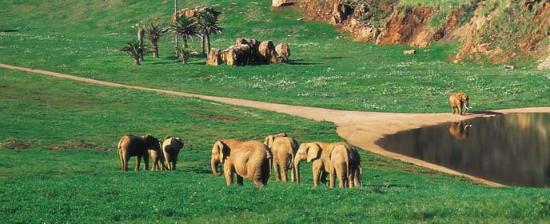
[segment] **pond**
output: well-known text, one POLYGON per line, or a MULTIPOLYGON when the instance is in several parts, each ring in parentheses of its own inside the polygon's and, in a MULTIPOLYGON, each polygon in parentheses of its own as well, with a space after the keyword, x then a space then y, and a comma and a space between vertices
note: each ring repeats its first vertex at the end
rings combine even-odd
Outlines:
POLYGON ((395 152, 449 168, 464 173, 506 185, 538 187, 550 187, 550 113, 522 113, 514 114, 497 115, 493 117, 483 117, 466 120, 462 122, 444 124, 409 130, 386 136, 378 141, 377 144, 389 151, 395 152))

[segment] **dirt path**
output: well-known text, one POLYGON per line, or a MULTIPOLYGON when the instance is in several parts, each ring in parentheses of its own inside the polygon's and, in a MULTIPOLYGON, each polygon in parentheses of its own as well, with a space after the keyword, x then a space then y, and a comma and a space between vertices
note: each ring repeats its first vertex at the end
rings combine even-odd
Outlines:
MULTIPOLYGON (((45 75, 104 86, 117 87, 139 90, 185 97, 193 97, 238 106, 242 106, 283 113, 299 117, 321 121, 329 121, 335 123, 337 127, 337 133, 351 144, 355 145, 365 150, 388 157, 401 160, 449 174, 466 177, 477 183, 481 183, 496 187, 504 185, 480 178, 461 173, 444 167, 399 154, 387 151, 375 144, 375 141, 387 134, 392 134, 404 130, 416 128, 428 125, 433 125, 444 122, 457 121, 486 115, 479 114, 463 116, 453 115, 449 113, 393 113, 371 112, 345 111, 301 106, 297 106, 240 99, 202 95, 189 93, 166 90, 108 82, 42 70, 8 65, 0 63, 1 68, 45 75)), ((522 112, 550 112, 550 107, 540 107, 536 108, 525 108, 493 111, 501 113, 522 112)))

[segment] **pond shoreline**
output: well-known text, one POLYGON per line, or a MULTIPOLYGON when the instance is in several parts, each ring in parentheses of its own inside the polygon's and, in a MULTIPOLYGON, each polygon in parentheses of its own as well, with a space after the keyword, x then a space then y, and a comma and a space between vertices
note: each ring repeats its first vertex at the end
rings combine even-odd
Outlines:
POLYGON ((462 173, 454 170, 418 159, 391 152, 377 145, 376 141, 386 136, 402 131, 449 122, 456 122, 478 117, 494 116, 495 114, 540 112, 545 113, 550 113, 550 107, 517 108, 471 113, 462 116, 449 113, 398 113, 349 111, 299 106, 232 98, 212 96, 167 90, 102 81, 44 70, 14 66, 0 63, 0 68, 20 71, 76 81, 97 85, 131 89, 137 90, 184 97, 190 97, 213 101, 231 105, 248 107, 287 114, 294 116, 320 121, 326 121, 333 122, 337 127, 337 134, 350 143, 366 151, 431 169, 448 174, 464 177, 475 183, 484 184, 493 187, 504 187, 505 185, 481 178, 462 173))

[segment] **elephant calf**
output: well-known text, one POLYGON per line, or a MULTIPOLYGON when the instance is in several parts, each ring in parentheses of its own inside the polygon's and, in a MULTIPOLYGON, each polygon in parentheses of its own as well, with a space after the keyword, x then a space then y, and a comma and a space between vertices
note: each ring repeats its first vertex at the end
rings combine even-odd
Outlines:
POLYGON ((162 152, 164 156, 164 160, 167 168, 169 169, 167 170, 175 170, 178 157, 180 151, 183 146, 183 143, 179 137, 173 137, 167 136, 169 137, 166 137, 162 144, 162 152))
POLYGON ((218 164, 222 164, 227 185, 229 186, 233 184, 233 174, 237 174, 237 185, 243 185, 243 178, 250 179, 258 188, 266 185, 270 175, 269 161, 271 158, 271 154, 266 145, 258 141, 249 141, 243 142, 236 139, 228 139, 226 140, 219 140, 214 143, 211 156, 211 168, 214 175, 220 176, 221 172, 218 169, 218 164))
POLYGON ((158 139, 150 135, 141 136, 129 135, 123 135, 119 141, 118 146, 118 154, 122 171, 128 171, 128 162, 130 157, 135 156, 137 157, 137 161, 135 169, 137 171, 140 167, 141 160, 143 157, 145 164, 145 170, 149 169, 149 165, 148 160, 149 158, 148 149, 160 149, 160 143, 158 139))

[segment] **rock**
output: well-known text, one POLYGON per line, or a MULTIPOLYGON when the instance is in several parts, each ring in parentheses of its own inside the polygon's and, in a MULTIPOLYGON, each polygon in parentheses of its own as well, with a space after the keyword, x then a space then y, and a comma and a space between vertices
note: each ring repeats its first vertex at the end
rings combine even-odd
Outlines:
POLYGON ((275 48, 277 63, 287 63, 290 56, 290 49, 287 43, 279 43, 275 48))
POLYGON ((207 62, 208 65, 219 65, 223 63, 222 56, 222 52, 219 50, 215 48, 211 48, 210 52, 208 53, 207 62))
POLYGON ((539 65, 538 63, 537 69, 541 70, 550 69, 550 55, 548 55, 539 65))
POLYGON ((504 65, 504 69, 507 70, 511 70, 515 69, 515 66, 511 65, 504 65))
POLYGON ((280 7, 288 5, 292 5, 292 4, 296 3, 296 0, 272 0, 272 7, 280 7))
POLYGON ((259 44, 258 52, 259 54, 260 61, 267 63, 274 60, 272 59, 275 57, 276 57, 275 47, 272 41, 270 40, 266 41, 264 41, 259 44))
POLYGON ((251 48, 249 45, 243 44, 238 44, 232 46, 225 50, 223 54, 224 62, 228 65, 232 66, 243 65, 247 65, 249 62, 250 57, 251 53, 251 48))
POLYGON ((402 54, 407 55, 412 55, 416 54, 416 50, 406 50, 402 52, 404 53, 402 54))

